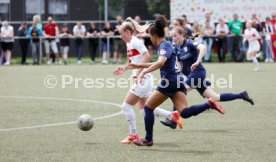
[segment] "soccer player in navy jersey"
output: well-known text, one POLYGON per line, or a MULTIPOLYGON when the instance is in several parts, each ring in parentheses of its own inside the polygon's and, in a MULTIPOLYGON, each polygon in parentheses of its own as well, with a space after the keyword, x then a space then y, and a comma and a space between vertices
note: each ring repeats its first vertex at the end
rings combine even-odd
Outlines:
MULTIPOLYGON (((211 83, 206 80, 206 71, 201 62, 202 59, 206 51, 205 45, 198 43, 186 38, 185 31, 181 28, 177 27, 173 29, 172 34, 173 40, 175 44, 175 52, 177 53, 177 57, 181 71, 187 78, 185 83, 189 88, 189 90, 196 89, 203 97, 208 98, 212 98, 218 101, 230 101, 238 99, 242 99, 248 102, 253 105, 254 105, 253 99, 251 99, 246 91, 239 93, 227 93, 217 94, 214 90, 210 88, 211 83)), ((175 122, 168 119, 164 121, 159 121, 163 124, 174 129, 177 127, 175 122)), ((197 115, 206 110, 202 109, 198 109, 193 115, 197 115)), ((192 116, 188 115, 183 118, 188 118, 192 116)))
MULTIPOLYGON (((156 70, 160 69, 161 81, 156 89, 146 102, 144 108, 145 114, 144 118, 146 134, 145 138, 139 139, 134 141, 133 143, 139 146, 152 146, 153 144, 154 109, 161 104, 167 99, 170 98, 172 101, 176 109, 182 117, 190 113, 197 109, 205 109, 212 108, 223 114, 224 110, 222 106, 215 100, 211 98, 205 103, 188 107, 188 103, 186 99, 186 89, 184 83, 184 79, 177 68, 176 63, 176 54, 172 45, 171 42, 165 40, 165 33, 164 29, 167 23, 165 18, 162 16, 158 16, 155 23, 149 27, 149 32, 151 41, 158 49, 158 61, 151 63, 141 63, 139 64, 131 63, 126 67, 130 69, 140 68, 144 68, 137 78, 137 83, 141 82, 146 74, 156 70)), ((176 122, 183 122, 180 118, 176 122)))

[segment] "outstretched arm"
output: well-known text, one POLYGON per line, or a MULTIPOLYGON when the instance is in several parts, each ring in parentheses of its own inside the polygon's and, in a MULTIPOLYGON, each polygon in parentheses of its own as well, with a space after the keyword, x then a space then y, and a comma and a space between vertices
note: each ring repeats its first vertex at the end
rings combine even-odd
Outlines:
POLYGON ((199 50, 199 54, 197 60, 194 64, 192 64, 191 68, 192 72, 199 64, 204 56, 206 52, 206 48, 203 44, 199 44, 197 48, 199 50))

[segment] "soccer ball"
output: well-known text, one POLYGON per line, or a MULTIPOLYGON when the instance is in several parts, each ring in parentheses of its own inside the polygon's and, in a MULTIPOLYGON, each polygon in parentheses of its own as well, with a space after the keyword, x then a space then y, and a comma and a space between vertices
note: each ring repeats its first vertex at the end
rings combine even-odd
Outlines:
POLYGON ((81 115, 78 119, 77 124, 77 125, 79 128, 80 129, 83 131, 88 131, 92 128, 94 124, 94 120, 93 119, 90 115, 86 114, 81 115))

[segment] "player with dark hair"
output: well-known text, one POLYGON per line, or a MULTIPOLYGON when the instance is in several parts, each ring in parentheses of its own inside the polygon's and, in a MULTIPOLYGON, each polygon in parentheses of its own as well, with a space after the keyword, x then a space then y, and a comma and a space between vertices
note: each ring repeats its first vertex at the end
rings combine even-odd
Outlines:
MULTIPOLYGON (((191 115, 198 109, 207 109, 212 108, 223 114, 224 110, 222 106, 215 100, 210 98, 206 103, 189 107, 186 98, 186 89, 184 83, 184 78, 180 73, 176 65, 176 54, 171 43, 171 42, 165 40, 165 28, 167 24, 166 19, 162 16, 158 16, 155 23, 149 27, 150 38, 152 42, 158 49, 158 61, 151 63, 139 63, 141 64, 130 63, 127 68, 133 69, 138 68, 147 68, 142 70, 137 78, 138 83, 142 81, 145 76, 149 73, 158 69, 160 69, 161 81, 156 89, 146 102, 144 107, 145 115, 144 119, 145 125, 146 134, 145 138, 140 139, 133 142, 135 144, 139 146, 152 146, 153 144, 154 109, 161 104, 167 99, 170 98, 175 106, 178 112, 183 116, 191 115)), ((177 122, 182 122, 180 118, 177 122)))
MULTIPOLYGON (((139 107, 141 113, 144 114, 144 105, 146 101, 151 94, 152 84, 152 77, 149 73, 144 76, 142 84, 134 84, 129 91, 126 96, 122 105, 122 109, 124 113, 129 126, 129 133, 127 137, 120 142, 123 144, 129 144, 134 140, 140 138, 136 129, 136 116, 133 108, 137 103, 138 109, 139 107)), ((134 20, 130 18, 127 18, 126 21, 121 24, 119 28, 119 32, 123 41, 127 44, 127 52, 128 60, 133 63, 146 63, 150 61, 150 55, 148 51, 143 42, 136 37, 135 34, 141 32, 145 32, 149 25, 148 24, 144 25, 140 25, 134 20)), ((179 113, 176 111, 172 112, 159 108, 155 108, 154 115, 156 116, 169 118, 170 120, 175 121, 179 119, 179 113)), ((119 66, 114 70, 113 75, 120 75, 127 70, 126 66, 119 66)), ((142 69, 133 69, 132 72, 132 79, 135 79, 140 73, 142 69)), ((182 128, 181 123, 178 122, 182 128)))

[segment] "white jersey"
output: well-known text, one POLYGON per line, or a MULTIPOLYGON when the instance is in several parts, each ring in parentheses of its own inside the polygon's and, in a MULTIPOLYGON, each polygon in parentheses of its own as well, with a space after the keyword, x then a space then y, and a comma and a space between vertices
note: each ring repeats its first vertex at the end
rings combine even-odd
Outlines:
MULTIPOLYGON (((261 50, 260 49, 260 45, 258 40, 250 40, 252 41, 248 41, 249 45, 248 50, 248 52, 257 51, 261 50)), ((259 37, 259 34, 255 28, 251 28, 250 30, 248 29, 245 30, 244 33, 246 39, 248 40, 250 38, 255 37, 259 37)))
MULTIPOLYGON (((132 36, 131 42, 127 43, 127 55, 129 59, 132 62, 130 63, 135 63, 139 64, 142 63, 142 56, 146 53, 144 52, 148 52, 148 51, 144 44, 141 40, 134 36, 132 36)), ((135 70, 132 70, 132 74, 135 75, 136 75, 137 69, 133 69, 135 70)))
MULTIPOLYGON (((255 28, 251 28, 250 30, 248 29, 247 28, 244 32, 245 36, 247 39, 248 40, 248 38, 256 37, 260 35, 259 34, 255 28)), ((251 40, 253 41, 248 41, 249 45, 250 46, 251 45, 255 45, 259 44, 258 40, 251 40)))

